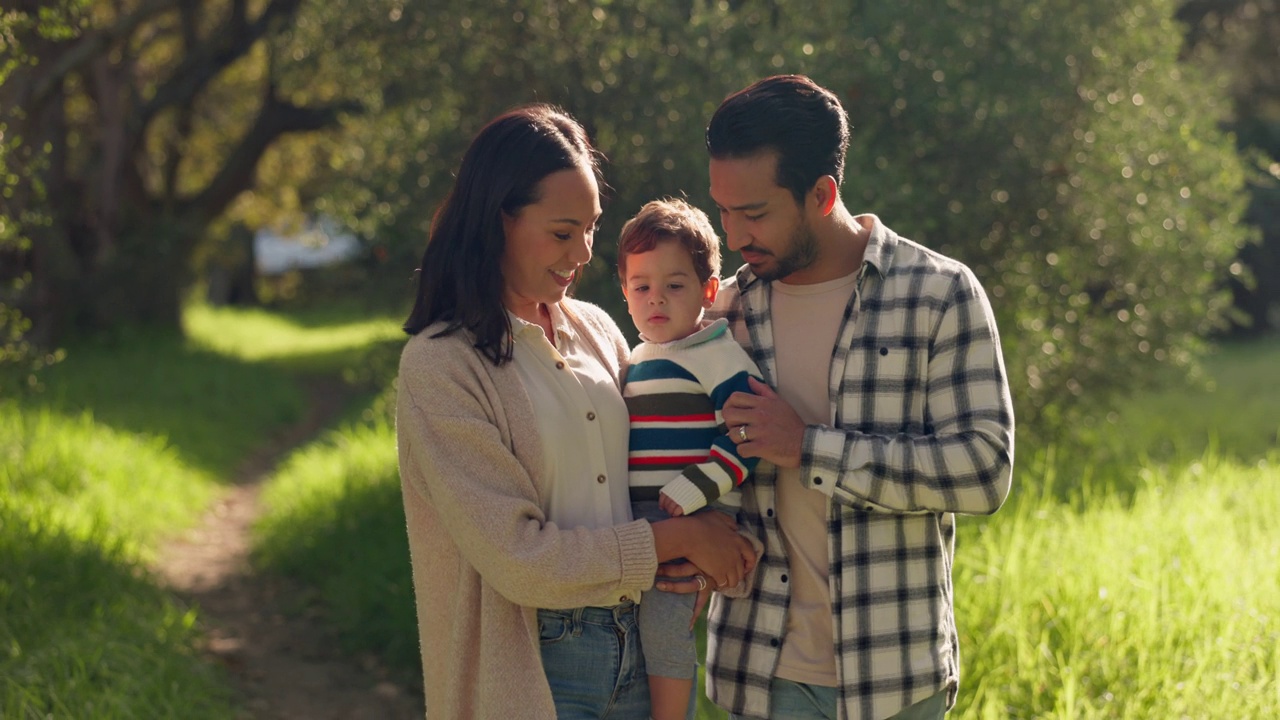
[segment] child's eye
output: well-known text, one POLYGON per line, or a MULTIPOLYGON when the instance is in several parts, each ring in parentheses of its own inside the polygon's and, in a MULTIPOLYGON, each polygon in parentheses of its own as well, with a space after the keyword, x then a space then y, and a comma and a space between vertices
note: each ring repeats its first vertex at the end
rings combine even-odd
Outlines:
POLYGON ((558 232, 554 233, 555 237, 562 241, 568 241, 572 235, 569 233, 561 233, 558 232))
POLYGON ((638 292, 645 292, 649 289, 647 285, 638 285, 633 288, 633 291, 638 292))
POLYGON ((673 283, 668 286, 670 290, 678 290, 684 288, 683 284, 675 283, 673 283))

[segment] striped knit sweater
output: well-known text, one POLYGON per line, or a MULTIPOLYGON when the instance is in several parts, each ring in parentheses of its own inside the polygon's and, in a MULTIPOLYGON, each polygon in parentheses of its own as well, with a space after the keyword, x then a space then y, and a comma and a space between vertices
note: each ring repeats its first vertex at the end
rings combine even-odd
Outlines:
POLYGON ((754 468, 758 459, 740 457, 733 441, 727 436, 720 409, 735 391, 749 392, 748 377, 761 378, 757 367, 727 331, 727 321, 721 319, 682 339, 666 343, 641 342, 632 352, 623 393, 630 415, 629 481, 632 501, 657 500, 660 489, 680 505, 686 515, 716 501, 737 508, 737 495, 727 496, 754 468))

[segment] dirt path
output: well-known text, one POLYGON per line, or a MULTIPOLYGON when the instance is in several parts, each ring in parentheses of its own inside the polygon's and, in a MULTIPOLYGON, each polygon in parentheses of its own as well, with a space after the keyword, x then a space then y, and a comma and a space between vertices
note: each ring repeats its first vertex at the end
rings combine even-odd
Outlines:
POLYGON ((315 382, 309 388, 312 402, 307 416, 249 459, 237 470, 236 481, 196 527, 170 543, 162 553, 155 570, 177 595, 198 608, 205 635, 204 650, 228 669, 243 702, 245 720, 419 720, 424 717, 420 696, 391 680, 375 658, 343 655, 314 616, 287 614, 281 609, 293 594, 285 580, 253 574, 249 564, 250 528, 259 513, 259 486, 290 450, 313 437, 340 412, 347 395, 339 381, 315 382))

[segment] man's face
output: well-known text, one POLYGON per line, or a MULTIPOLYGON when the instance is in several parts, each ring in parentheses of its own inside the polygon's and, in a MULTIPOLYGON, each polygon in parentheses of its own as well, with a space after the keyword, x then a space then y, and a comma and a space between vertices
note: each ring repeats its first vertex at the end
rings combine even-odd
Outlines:
POLYGON ((789 190, 777 184, 777 155, 773 152, 764 152, 744 158, 710 159, 710 193, 718 209, 728 248, 739 252, 755 274, 765 281, 786 280, 808 268, 816 261, 818 253, 817 241, 807 223, 803 205, 798 204, 789 190))

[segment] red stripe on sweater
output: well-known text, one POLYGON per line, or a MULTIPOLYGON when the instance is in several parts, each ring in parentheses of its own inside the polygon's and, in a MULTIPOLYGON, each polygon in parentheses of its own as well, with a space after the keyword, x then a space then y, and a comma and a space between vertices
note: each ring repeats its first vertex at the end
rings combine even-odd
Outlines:
POLYGON ((746 470, 738 458, 726 453, 717 447, 713 447, 710 454, 729 467, 733 473, 734 486, 740 486, 745 478, 746 470))
POLYGON ((677 464, 682 465, 694 464, 706 461, 709 457, 705 455, 698 456, 694 455, 667 455, 665 456, 657 456, 635 457, 630 458, 629 466, 660 465, 673 465, 677 464))
POLYGON ((631 415, 630 419, 632 423, 643 422, 715 422, 715 413, 706 413, 704 414, 676 415, 631 415))

